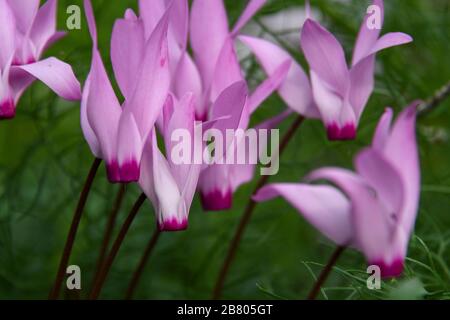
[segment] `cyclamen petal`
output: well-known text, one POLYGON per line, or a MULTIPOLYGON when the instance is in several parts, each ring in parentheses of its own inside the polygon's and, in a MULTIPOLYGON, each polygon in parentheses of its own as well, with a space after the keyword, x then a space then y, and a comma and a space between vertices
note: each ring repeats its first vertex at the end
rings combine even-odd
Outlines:
POLYGON ((16 23, 15 17, 6 0, 0 0, 0 19, 2 26, 0 29, 0 42, 2 45, 0 52, 0 72, 3 72, 4 70, 10 62, 14 53, 15 48, 16 44, 16 37, 15 33, 16 23))
POLYGON ((121 113, 121 108, 105 70, 99 52, 95 50, 94 54, 90 76, 89 94, 87 102, 87 118, 92 129, 95 133, 101 147, 103 159, 105 160, 108 171, 108 177, 111 182, 120 182, 120 175, 118 171, 117 150, 117 134, 119 121, 121 113))
POLYGON ((207 211, 214 211, 227 210, 232 207, 233 192, 229 176, 230 174, 229 166, 224 164, 215 164, 209 166, 203 170, 200 176, 199 183, 200 197, 203 209, 207 211))
POLYGON ((238 36, 240 40, 251 49, 269 77, 273 75, 279 66, 286 61, 291 62, 289 71, 285 79, 278 89, 278 92, 287 105, 295 111, 307 117, 314 118, 321 118, 317 108, 314 104, 311 88, 308 77, 299 64, 283 49, 274 44, 262 39, 246 36, 238 36))
POLYGON ((290 69, 291 65, 291 61, 287 60, 278 67, 275 72, 259 85, 251 95, 249 98, 248 109, 250 114, 254 112, 262 102, 266 100, 274 91, 278 89, 285 79, 290 69))
POLYGON ((140 172, 140 165, 142 152, 144 145, 135 119, 132 113, 128 112, 123 112, 118 126, 118 135, 117 142, 118 146, 117 153, 120 176, 120 181, 123 183, 138 181, 140 172))
POLYGON ((136 19, 117 19, 114 25, 111 37, 111 60, 116 78, 122 93, 126 98, 130 99, 136 84, 136 76, 139 72, 144 51, 144 46, 145 42, 143 21, 136 19))
POLYGON ((54 57, 51 57, 28 65, 16 66, 19 68, 27 72, 34 77, 40 80, 61 97, 67 100, 76 101, 81 100, 81 92, 80 85, 74 74, 70 65, 54 57))
POLYGON ((15 16, 17 21, 17 27, 21 33, 26 34, 29 30, 39 7, 40 0, 7 0, 7 1, 15 16))
POLYGON ((42 7, 40 7, 36 15, 30 31, 30 38, 33 43, 35 47, 36 53, 36 57, 40 57, 48 42, 53 36, 56 32, 56 18, 57 0, 48 0, 42 7))
POLYGON ((172 174, 168 163, 158 149, 155 132, 153 130, 146 146, 142 162, 142 173, 139 180, 139 185, 152 202, 157 216, 158 226, 161 231, 175 231, 187 229, 188 219, 188 208, 175 179, 172 174))
POLYGON ((314 171, 307 177, 311 180, 328 180, 338 186, 350 199, 352 206, 351 214, 354 231, 354 245, 363 252, 369 263, 379 265, 383 277, 398 276, 402 271, 408 243, 417 213, 419 197, 420 176, 417 143, 415 137, 415 125, 417 101, 400 113, 391 130, 392 110, 387 109, 380 120, 375 133, 372 147, 365 149, 356 156, 355 161, 356 173, 336 168, 324 168, 314 171))
POLYGON ((24 91, 31 85, 36 78, 43 82, 64 99, 71 100, 81 100, 81 94, 80 85, 69 65, 53 57, 39 61, 41 54, 53 43, 62 37, 65 33, 56 31, 56 14, 57 0, 49 0, 39 9, 39 0, 0 0, 0 20, 2 24, 0 31, 0 42, 2 46, 0 53, 0 74, 2 78, 2 84, 0 88, 0 98, 1 112, 0 119, 6 119, 13 118, 15 114, 15 107, 24 91))
POLYGON ((228 21, 224 5, 222 0, 194 0, 191 8, 190 31, 190 40, 194 55, 195 60, 202 76, 202 83, 205 89, 212 80, 218 59, 224 43, 229 36, 228 21))
POLYGON ((147 41, 145 46, 145 50, 139 72, 136 79, 136 84, 132 96, 125 103, 123 108, 129 110, 133 115, 137 122, 139 130, 143 140, 147 137, 161 111, 167 96, 170 84, 170 76, 168 59, 167 34, 170 12, 170 7, 163 16, 147 41))
POLYGON ((361 25, 355 44, 353 55, 352 66, 354 66, 362 60, 369 55, 371 50, 377 41, 381 32, 381 28, 371 27, 373 23, 368 23, 368 19, 379 18, 380 27, 384 24, 384 4, 383 0, 373 0, 372 5, 374 6, 370 12, 366 14, 361 25))
POLYGON ((350 203, 344 195, 337 189, 329 186, 315 186, 304 184, 282 183, 268 185, 260 189, 253 198, 256 202, 266 201, 279 196, 283 197, 293 206, 315 227, 331 240, 340 245, 347 245, 352 241, 353 230, 351 222, 350 207, 350 203))
POLYGON ((84 85, 82 97, 80 107, 80 121, 83 134, 89 146, 91 151, 96 158, 103 158, 101 151, 100 144, 96 136, 89 123, 87 115, 87 106, 89 94, 90 81, 89 76, 84 85))
POLYGON ((247 6, 233 28, 233 29, 231 33, 232 36, 236 35, 247 23, 254 15, 266 2, 266 0, 250 0, 247 6))
POLYGON ((310 67, 327 85, 344 99, 349 86, 349 75, 344 52, 342 47, 336 38, 327 30, 314 20, 307 19, 302 29, 301 36, 301 46, 310 67))

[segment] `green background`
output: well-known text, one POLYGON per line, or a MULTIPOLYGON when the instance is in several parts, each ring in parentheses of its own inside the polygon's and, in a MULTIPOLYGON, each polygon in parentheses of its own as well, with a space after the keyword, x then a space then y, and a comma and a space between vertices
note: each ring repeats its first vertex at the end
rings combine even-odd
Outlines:
MULTIPOLYGON (((0 298, 45 299, 52 284, 79 193, 93 158, 83 138, 79 122, 79 104, 66 102, 58 98, 41 83, 35 83, 22 98, 14 121, 0 121, 0 298)), ((378 119, 386 106, 392 106, 396 114, 412 100, 429 98, 450 79, 450 2, 446 0, 388 0, 383 31, 403 31, 415 37, 412 44, 387 50, 378 55, 376 89, 362 117, 357 140, 350 142, 327 142, 321 122, 307 120, 294 137, 281 160, 280 173, 270 181, 298 181, 310 170, 326 165, 352 168, 352 159, 358 150, 369 143, 378 119)), ((381 290, 370 291, 366 287, 366 263, 360 253, 347 249, 331 275, 321 298, 336 299, 376 299, 399 298, 450 299, 450 99, 430 113, 418 120, 418 138, 420 145, 422 184, 420 207, 414 235, 411 240, 404 275, 398 279, 384 281, 381 290)), ((281 199, 258 205, 245 233, 224 289, 224 298, 251 299, 304 299, 322 267, 335 247, 309 225, 296 211, 281 199)), ((146 268, 134 297, 149 299, 204 299, 209 298, 221 264, 244 207, 257 179, 240 188, 235 195, 233 209, 226 212, 204 213, 196 196, 190 214, 188 231, 163 234, 146 268)), ((82 219, 70 263, 80 265, 82 272, 82 298, 86 295, 90 287, 105 226, 118 186, 108 184, 103 165, 96 179, 82 219)), ((148 201, 137 217, 118 255, 104 287, 101 298, 123 298, 132 273, 155 228, 153 209, 148 201)), ((364 12, 368 3, 364 1, 349 1, 313 0, 311 5, 323 15, 322 23, 340 39, 349 57, 364 12)), ((82 29, 72 31, 45 54, 57 56, 71 64, 78 78, 83 82, 90 67, 91 43, 83 13, 82 29)), ((99 31, 99 46, 112 78, 109 56, 110 34, 114 20, 122 15, 127 7, 137 8, 136 1, 101 1, 93 0, 99 31)), ((252 120, 256 123, 281 111, 285 106, 275 94, 263 104, 252 120)), ((303 6, 303 0, 271 0, 255 18, 293 7, 303 6)), ((128 189, 118 220, 119 226, 139 194, 138 186, 132 185, 128 189)), ((249 84, 252 88, 265 77, 253 60, 246 64, 249 84)), ((234 22, 245 7, 246 1, 227 0, 230 22, 234 22)), ((81 1, 59 1, 58 27, 64 31, 67 5, 75 4, 81 5, 81 1)), ((304 66, 304 60, 297 47, 291 47, 297 58, 304 66)), ((293 120, 292 116, 281 125, 281 136, 293 120)))

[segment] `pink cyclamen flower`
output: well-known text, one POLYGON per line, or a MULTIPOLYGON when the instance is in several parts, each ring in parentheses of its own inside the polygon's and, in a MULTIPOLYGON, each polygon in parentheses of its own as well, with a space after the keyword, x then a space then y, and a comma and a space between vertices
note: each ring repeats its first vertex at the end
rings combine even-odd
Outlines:
POLYGON ((54 57, 47 58, 39 61, 44 51, 51 45, 62 37, 65 33, 56 31, 56 14, 57 0, 49 0, 39 9, 40 0, 0 0, 0 20, 2 24, 0 31, 0 120, 14 118, 19 99, 25 90, 32 84, 35 79, 39 79, 61 97, 68 100, 80 100, 81 96, 80 85, 70 66, 54 57))
MULTIPOLYGON (((229 114, 228 106, 224 106, 224 110, 218 110, 214 108, 214 102, 220 94, 235 83, 245 81, 235 49, 235 39, 242 28, 264 4, 266 0, 251 0, 231 31, 228 24, 228 20, 223 0, 195 0, 192 4, 190 22, 190 40, 194 55, 194 64, 188 63, 189 59, 185 63, 181 62, 174 80, 175 94, 180 95, 187 91, 193 92, 195 97, 196 119, 201 120, 212 120, 215 116, 229 114)), ((199 181, 199 187, 203 208, 207 210, 220 210, 229 209, 232 204, 232 195, 238 186, 250 180, 253 175, 253 166, 220 164, 213 164, 203 169, 199 181)), ((290 65, 290 61, 281 61, 274 67, 274 71, 268 79, 260 84, 248 98, 243 111, 238 122, 233 121, 221 122, 221 130, 225 136, 226 129, 246 129, 251 115, 263 101, 277 89, 286 76, 290 65)), ((280 122, 269 120, 272 125, 280 122)), ((235 117, 238 112, 234 112, 235 117)))
MULTIPOLYGON (((354 139, 360 118, 374 87, 375 56, 377 52, 387 48, 411 42, 412 38, 408 35, 400 32, 388 33, 380 37, 381 27, 384 17, 384 5, 382 0, 374 0, 373 4, 378 9, 367 14, 361 26, 354 50, 351 68, 347 66, 344 50, 336 38, 327 30, 317 22, 310 18, 306 20, 301 33, 301 46, 310 68, 310 84, 301 66, 294 62, 287 78, 279 90, 280 95, 292 109, 307 117, 314 118, 321 118, 325 126, 329 140, 343 140, 354 139), (370 21, 378 18, 379 25, 370 21)), ((251 48, 269 76, 277 62, 283 61, 290 56, 286 51, 267 41, 250 37, 241 37, 241 40, 251 48)))
POLYGON ((402 272, 409 239, 413 229, 418 209, 420 190, 420 170, 415 130, 417 101, 401 113, 391 129, 392 109, 386 110, 379 122, 371 146, 361 151, 355 158, 355 172, 339 168, 324 168, 314 171, 307 176, 309 181, 322 179, 329 180, 340 189, 331 186, 288 183, 272 184, 262 188, 253 198, 257 201, 264 201, 281 195, 299 211, 314 226, 330 239, 340 245, 353 247, 363 252, 369 264, 379 266, 383 277, 399 276, 402 272))
MULTIPOLYGON (((194 99, 192 94, 186 94, 179 102, 173 95, 169 95, 164 107, 162 132, 166 151, 166 158, 160 151, 157 144, 155 129, 144 150, 141 176, 139 182, 141 187, 152 202, 157 216, 158 226, 161 231, 175 231, 187 229, 189 211, 196 189, 203 163, 195 162, 195 138, 202 130, 207 129, 215 125, 217 121, 195 123, 195 114, 194 99), (191 151, 188 161, 184 163, 175 163, 174 158, 175 147, 179 144, 172 141, 174 130, 185 129, 188 134, 183 142, 188 144, 191 151)), ((225 90, 217 99, 214 104, 214 108, 222 110, 227 106, 237 106, 242 110, 246 100, 247 94, 245 83, 236 83, 225 90)), ((232 117, 228 116, 224 121, 229 121, 232 117)))
POLYGON ((131 9, 127 10, 124 19, 119 19, 114 26, 111 43, 111 58, 114 71, 119 87, 125 99, 121 106, 110 82, 97 47, 97 32, 91 4, 89 0, 85 0, 84 4, 90 32, 93 42, 93 55, 91 69, 84 87, 81 108, 81 123, 84 135, 94 155, 99 158, 105 160, 109 181, 114 182, 127 182, 138 181, 140 173, 140 165, 143 148, 162 109, 167 96, 170 84, 170 76, 168 62, 167 34, 170 12, 168 8, 155 27, 152 32, 146 40, 142 19, 137 17, 131 9))

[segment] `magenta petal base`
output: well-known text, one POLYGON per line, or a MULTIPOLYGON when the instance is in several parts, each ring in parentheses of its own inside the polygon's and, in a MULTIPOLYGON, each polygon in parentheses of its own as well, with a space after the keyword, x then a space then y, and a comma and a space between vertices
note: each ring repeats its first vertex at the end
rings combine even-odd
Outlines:
POLYGON ((117 183, 121 182, 120 179, 120 174, 119 167, 117 161, 113 161, 111 162, 106 164, 107 175, 108 179, 111 183, 117 183))
POLYGON ((182 221, 178 221, 178 220, 174 218, 172 219, 163 221, 158 224, 158 227, 160 231, 181 231, 187 229, 188 225, 188 223, 187 219, 183 219, 182 221))
POLYGON ((341 140, 351 140, 355 139, 356 135, 356 128, 354 124, 353 123, 349 123, 345 125, 342 127, 338 126, 336 123, 332 123, 327 126, 327 131, 328 139, 332 141, 341 140))
POLYGON ((124 183, 135 182, 139 180, 140 172, 139 164, 135 161, 128 161, 121 165, 120 170, 120 182, 124 183))
POLYGON ((389 278, 396 277, 400 276, 403 270, 404 264, 402 259, 399 258, 388 264, 385 261, 379 260, 372 262, 371 265, 376 265, 380 267, 381 272, 381 276, 384 278, 389 278))
POLYGON ((202 113, 197 113, 196 111, 195 115, 195 120, 198 121, 204 122, 208 120, 208 114, 206 111, 202 113))
POLYGON ((0 103, 0 120, 9 119, 11 119, 15 117, 15 108, 14 103, 12 99, 10 99, 0 103))
POLYGON ((200 196, 203 209, 207 211, 216 211, 227 210, 232 207, 232 195, 231 191, 227 191, 224 195, 220 190, 215 190, 206 194, 201 192, 200 196))
POLYGON ((30 57, 26 59, 22 60, 21 60, 16 57, 15 57, 12 62, 12 66, 19 66, 29 64, 35 63, 36 61, 37 60, 33 57, 30 57))

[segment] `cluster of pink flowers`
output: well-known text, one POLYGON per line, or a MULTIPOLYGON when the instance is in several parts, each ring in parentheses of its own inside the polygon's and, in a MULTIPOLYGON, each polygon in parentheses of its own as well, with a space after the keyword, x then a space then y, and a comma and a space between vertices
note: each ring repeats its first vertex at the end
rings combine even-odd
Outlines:
MULTIPOLYGON (((173 147, 170 138, 174 130, 184 128, 194 136, 197 129, 214 128, 224 133, 228 129, 247 129, 253 112, 276 91, 288 107, 287 111, 257 126, 261 128, 274 128, 293 111, 309 119, 322 119, 329 140, 355 140, 359 121, 374 88, 375 58, 380 50, 410 42, 412 37, 402 33, 388 33, 380 36, 380 28, 368 28, 369 13, 364 19, 357 38, 350 67, 346 61, 344 50, 336 38, 315 20, 308 18, 301 29, 299 46, 309 66, 308 73, 282 47, 270 41, 241 34, 242 29, 264 4, 266 0, 251 0, 234 26, 230 29, 223 0, 193 0, 190 8, 187 0, 139 0, 139 15, 129 8, 114 24, 111 37, 110 57, 116 82, 124 99, 120 102, 105 68, 97 40, 97 28, 90 0, 83 1, 92 43, 92 58, 90 70, 82 90, 70 67, 55 58, 39 59, 43 51, 63 35, 55 30, 56 0, 49 0, 39 9, 39 1, 0 0, 1 40, 0 63, 0 118, 12 118, 20 95, 35 78, 40 79, 64 99, 81 100, 81 125, 86 140, 94 156, 104 160, 109 181, 115 183, 137 182, 153 204, 161 232, 187 229, 189 210, 197 190, 205 210, 224 210, 231 209, 233 194, 239 186, 251 180, 254 174, 254 165, 216 164, 174 164, 169 156, 173 147), (250 93, 235 47, 238 40, 248 46, 267 75, 267 79, 250 93), (158 146, 157 136, 162 137, 165 153, 158 146)), ((322 233, 339 245, 351 246, 363 252, 369 263, 379 265, 384 276, 394 276, 401 273, 418 206, 420 174, 415 129, 415 113, 417 102, 403 111, 391 129, 393 112, 388 108, 380 120, 371 146, 358 153, 355 159, 356 172, 337 168, 321 168, 308 175, 304 183, 276 183, 262 188, 253 198, 257 201, 265 201, 281 195, 322 233), (334 185, 312 184, 316 180, 329 180, 334 185)), ((382 24, 384 12, 383 0, 374 0, 373 4, 380 9, 382 24)))

